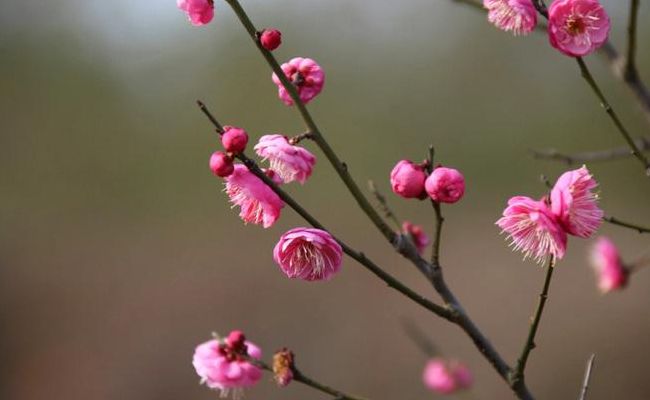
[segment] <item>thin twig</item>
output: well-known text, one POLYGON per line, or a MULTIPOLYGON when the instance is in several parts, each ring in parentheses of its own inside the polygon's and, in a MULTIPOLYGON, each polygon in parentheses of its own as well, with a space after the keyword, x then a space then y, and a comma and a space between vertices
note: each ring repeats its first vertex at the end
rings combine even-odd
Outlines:
POLYGON ((605 216, 603 219, 604 221, 609 223, 615 225, 631 229, 636 231, 639 233, 650 233, 650 228, 645 227, 638 225, 622 221, 614 217, 609 216, 605 216))
POLYGON ((444 219, 442 215, 440 203, 433 200, 431 200, 432 205, 434 210, 435 218, 435 229, 434 240, 432 246, 432 256, 431 263, 434 265, 439 265, 440 259, 440 250, 441 236, 444 219))
POLYGON ((628 144, 633 154, 644 166, 646 175, 650 178, 650 162, 644 155, 620 120, 618 116, 610 104, 609 104, 602 91, 594 79, 582 57, 576 57, 576 60, 580 68, 582 76, 587 82, 601 103, 606 112, 628 144))
POLYGON ((271 52, 265 49, 261 44, 258 38, 257 30, 245 11, 237 0, 226 0, 233 10, 257 47, 292 99, 308 129, 311 132, 313 141, 317 144, 357 202, 359 206, 384 236, 393 244, 398 238, 395 233, 371 205, 349 173, 347 164, 343 163, 338 157, 320 131, 313 118, 300 98, 295 86, 291 83, 282 70, 279 64, 271 52))
MULTIPOLYGON (((632 155, 629 146, 616 147, 618 148, 599 151, 583 152, 572 154, 564 154, 554 149, 538 150, 529 150, 535 159, 544 159, 560 161, 570 165, 581 164, 589 162, 609 161, 619 159, 626 158, 632 155)), ((639 150, 645 152, 650 151, 650 137, 643 137, 635 139, 635 143, 639 150)))
POLYGON ((531 319, 531 323, 528 335, 523 347, 521 354, 518 359, 516 368, 514 372, 514 380, 523 380, 527 361, 531 351, 536 347, 535 338, 539 325, 546 301, 547 301, 550 284, 555 265, 555 256, 550 256, 544 283, 533 317, 531 319))
POLYGON ((593 367, 595 358, 595 354, 592 354, 588 360, 585 372, 585 374, 580 394, 578 400, 585 400, 586 398, 587 393, 593 367))
POLYGON ((634 80, 638 79, 638 72, 636 66, 636 37, 638 12, 640 1, 638 0, 630 0, 630 13, 628 27, 628 32, 627 53, 624 76, 626 81, 629 80, 634 80))
MULTIPOLYGON (((295 367, 294 365, 292 368, 293 376, 293 380, 301 383, 314 389, 330 395, 336 399, 347 400, 365 400, 365 398, 351 395, 323 384, 309 377, 295 367)), ((251 363, 262 369, 273 373, 273 370, 271 366, 260 360, 251 357, 247 357, 247 360, 251 363)))
MULTIPOLYGON (((382 269, 370 259, 366 257, 364 253, 356 250, 351 247, 338 238, 335 238, 347 255, 354 259, 371 272, 377 276, 390 287, 396 290, 428 310, 441 317, 447 319, 451 318, 450 311, 418 294, 394 277, 382 269)), ((310 224, 314 227, 323 230, 327 230, 322 224, 267 176, 252 159, 248 158, 243 152, 236 156, 249 170, 259 178, 268 186, 287 204, 310 224)), ((214 125, 217 131, 221 134, 223 130, 222 126, 202 102, 196 101, 202 111, 214 125)))
POLYGON ((401 231, 402 227, 400 222, 396 215, 389 206, 385 197, 378 189, 375 184, 373 180, 368 180, 368 186, 370 191, 374 196, 379 204, 380 208, 384 212, 384 216, 395 224, 397 231, 401 231))

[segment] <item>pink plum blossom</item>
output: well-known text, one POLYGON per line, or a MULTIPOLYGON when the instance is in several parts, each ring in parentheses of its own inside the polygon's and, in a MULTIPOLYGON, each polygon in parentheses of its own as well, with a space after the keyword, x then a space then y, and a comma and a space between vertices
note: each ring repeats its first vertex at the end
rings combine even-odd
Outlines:
POLYGON ((420 254, 424 251, 430 242, 429 238, 424 231, 421 226, 413 224, 407 221, 405 221, 402 226, 403 232, 410 235, 413 240, 415 246, 420 254))
POLYGON ((454 360, 449 361, 439 358, 434 358, 427 363, 423 372, 423 383, 431 390, 441 394, 450 394, 462 389, 467 389, 472 385, 473 379, 470 370, 462 364, 454 360))
POLYGON ((567 234, 558 223, 555 217, 544 200, 538 201, 522 196, 517 196, 510 199, 502 217, 496 223, 508 236, 515 251, 521 250, 524 254, 524 258, 530 257, 542 263, 550 254, 560 260, 565 255, 567 241, 567 234))
POLYGON ((254 385, 262 378, 262 371, 246 359, 250 357, 256 359, 261 359, 261 350, 254 344, 245 340, 243 333, 234 330, 225 340, 210 340, 197 346, 193 358, 193 365, 203 384, 212 389, 220 391, 222 398, 232 393, 234 399, 240 399, 244 389, 254 385))
POLYGON ((279 217, 281 210, 284 206, 284 203, 272 189, 268 187, 265 183, 252 173, 243 164, 235 164, 233 173, 226 178, 226 183, 225 190, 230 199, 233 204, 240 207, 240 212, 239 216, 247 223, 261 224, 265 228, 272 226, 279 217))
POLYGON ((234 172, 234 167, 232 159, 226 154, 220 151, 216 151, 210 156, 209 166, 212 172, 217 176, 221 177, 225 177, 230 175, 234 172))
POLYGON ((454 203, 458 201, 463 197, 465 190, 465 181, 463 176, 457 169, 442 167, 438 167, 432 171, 431 175, 425 180, 425 189, 430 198, 437 202, 444 203, 454 203))
POLYGON ((606 293, 624 288, 628 282, 629 270, 622 262, 618 249, 611 240, 605 237, 600 237, 591 250, 591 263, 597 277, 599 290, 603 293, 606 293))
POLYGON ((572 235, 584 238, 588 238, 598 229, 601 224, 604 213, 597 205, 598 197, 592 190, 597 187, 597 183, 589 172, 587 168, 584 166, 578 169, 563 173, 558 179, 551 192, 551 210, 557 217, 566 232, 572 235))
POLYGON ((213 19, 214 13, 214 0, 177 0, 177 6, 186 13, 191 23, 196 26, 204 25, 208 23, 213 19))
POLYGON ((569 56, 578 57, 587 55, 599 48, 607 40, 610 29, 610 18, 598 0, 556 0, 549 6, 548 32, 550 44, 564 54, 569 56))
POLYGON ((488 20, 497 27, 502 30, 511 32, 515 35, 525 35, 534 30, 537 23, 537 12, 531 0, 483 0, 483 5, 488 11, 488 20))
POLYGON ((281 32, 276 29, 265 29, 260 36, 260 42, 263 47, 267 50, 272 51, 279 47, 281 43, 281 32))
POLYGON ((248 134, 244 129, 230 126, 225 126, 224 131, 221 137, 222 144, 225 150, 230 153, 238 154, 244 151, 248 142, 248 134))
MULTIPOLYGON (((297 57, 281 65, 284 74, 295 87, 298 92, 300 100, 305 104, 309 102, 320 93, 323 87, 325 79, 324 71, 321 68, 313 59, 297 57)), ((283 85, 278 76, 274 73, 272 77, 273 82, 278 86, 278 94, 280 99, 287 105, 293 105, 293 100, 283 85)))
POLYGON ((390 174, 391 187, 394 193, 405 198, 421 198, 424 194, 424 184, 426 177, 423 167, 408 160, 401 160, 395 165, 390 174))
POLYGON ((339 271, 342 260, 342 248, 334 238, 326 231, 314 228, 294 228, 283 234, 274 249, 273 256, 275 261, 289 278, 296 278, 308 281, 327 280, 339 271))
POLYGON ((272 135, 265 135, 260 138, 258 143, 254 148, 257 154, 265 160, 269 160, 271 169, 278 174, 284 183, 288 183, 293 181, 297 181, 304 184, 311 175, 316 159, 314 155, 304 148, 290 143, 286 136, 274 134, 272 135))

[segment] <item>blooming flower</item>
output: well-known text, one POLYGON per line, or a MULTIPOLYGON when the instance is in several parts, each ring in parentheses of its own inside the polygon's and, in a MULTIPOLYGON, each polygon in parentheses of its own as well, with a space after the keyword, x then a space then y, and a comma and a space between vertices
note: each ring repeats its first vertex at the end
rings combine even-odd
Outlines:
POLYGON ((483 5, 488 11, 488 20, 498 28, 505 31, 510 31, 515 35, 527 34, 534 30, 537 23, 537 12, 531 0, 483 0, 483 5))
POLYGON ((425 189, 428 195, 435 201, 443 203, 454 203, 458 201, 463 197, 465 190, 465 181, 463 176, 457 169, 442 167, 438 167, 432 171, 431 175, 425 180, 425 189))
POLYGON ((284 206, 284 203, 272 189, 268 187, 265 183, 252 173, 243 164, 235 164, 233 173, 226 178, 226 183, 225 190, 230 199, 233 204, 240 207, 240 216, 245 222, 249 223, 261 224, 265 228, 272 226, 279 217, 281 210, 284 206))
POLYGON ((263 47, 267 50, 272 51, 279 47, 281 43, 281 32, 276 29, 265 29, 260 36, 260 42, 263 47))
POLYGON ((214 0, 177 0, 177 6, 186 13, 191 23, 196 26, 207 24, 213 19, 214 13, 214 0))
POLYGON ((421 226, 413 224, 407 221, 405 221, 402 226, 403 232, 410 235, 417 249, 420 254, 425 250, 428 245, 430 241, 429 237, 425 233, 421 226))
POLYGON ((342 248, 334 238, 326 231, 313 228, 294 228, 283 234, 274 249, 273 254, 275 261, 289 278, 297 278, 308 281, 327 280, 340 270, 342 258, 342 248))
POLYGON ((625 267, 621 259, 618 249, 611 240, 605 237, 600 237, 591 250, 591 263, 598 280, 598 286, 601 292, 605 293, 624 288, 627 283, 630 270, 625 267))
POLYGON ((248 142, 248 135, 245 130, 240 128, 229 126, 225 126, 224 131, 221 137, 222 144, 225 150, 228 152, 236 154, 240 153, 244 151, 248 142))
POLYGON ((210 156, 209 166, 214 175, 221 177, 225 177, 233 173, 234 167, 232 160, 228 155, 220 151, 216 151, 210 156))
POLYGON ((203 384, 206 384, 209 388, 220 391, 223 398, 232 393, 235 399, 241 398, 244 388, 250 387, 257 383, 262 376, 261 370, 249 361, 249 357, 257 359, 261 359, 261 350, 254 344, 246 340, 243 334, 239 331, 232 331, 226 340, 221 341, 216 339, 210 340, 197 346, 193 358, 193 365, 203 384))
POLYGON ((402 197, 407 198, 420 198, 424 193, 424 184, 426 177, 423 167, 408 160, 401 160, 393 168, 390 175, 390 181, 393 192, 402 197))
MULTIPOLYGON (((297 57, 281 65, 281 67, 285 75, 297 90, 301 101, 306 104, 321 92, 324 84, 325 76, 324 71, 313 59, 297 57)), ((281 100, 287 105, 293 105, 293 101, 275 72, 272 77, 273 82, 278 86, 278 94, 281 100)))
POLYGON ((562 175, 558 179, 551 192, 551 210, 557 217, 563 227, 568 233, 579 237, 586 238, 590 237, 599 227, 602 222, 604 212, 597 205, 598 196, 591 191, 598 185, 589 172, 587 168, 584 166, 578 169, 566 172, 562 175))
POLYGON ((423 372, 423 383, 430 389, 441 394, 450 394, 462 389, 466 389, 471 386, 473 379, 471 373, 467 367, 456 361, 449 361, 439 358, 434 358, 427 363, 423 372))
POLYGON ((549 7, 548 33, 550 44, 565 55, 577 57, 587 55, 597 49, 607 40, 610 28, 609 16, 598 0, 556 0, 549 7))
POLYGON ((269 160, 271 169, 278 174, 284 183, 288 183, 292 181, 297 181, 304 184, 311 174, 316 160, 315 156, 307 150, 299 146, 290 144, 286 136, 275 134, 273 135, 265 135, 261 137, 258 143, 254 148, 257 154, 265 160, 269 160))
POLYGON ((525 256, 534 258, 538 262, 543 262, 549 254, 559 259, 564 256, 567 242, 567 235, 557 221, 544 200, 538 201, 522 196, 517 196, 510 199, 502 217, 496 223, 502 230, 508 234, 515 251, 521 250, 525 256))

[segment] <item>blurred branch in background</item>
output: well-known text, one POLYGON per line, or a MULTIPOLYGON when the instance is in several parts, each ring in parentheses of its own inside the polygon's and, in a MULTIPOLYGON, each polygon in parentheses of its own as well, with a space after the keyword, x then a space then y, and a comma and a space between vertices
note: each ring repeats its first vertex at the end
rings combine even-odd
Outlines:
POLYGON ((650 233, 650 228, 648 228, 634 224, 628 223, 629 222, 624 222, 614 217, 609 216, 605 216, 603 219, 604 221, 614 225, 616 225, 634 230, 635 230, 639 233, 650 233))
POLYGON ((595 358, 595 354, 592 354, 589 359, 586 367, 585 374, 580 394, 578 400, 585 400, 587 394, 588 388, 590 381, 592 370, 595 358))
MULTIPOLYGON (((582 152, 573 154, 564 154, 555 149, 536 150, 532 149, 530 151, 534 158, 560 161, 570 165, 580 164, 588 162, 608 161, 630 157, 632 155, 629 146, 623 146, 615 148, 597 151, 582 152)), ((650 137, 636 138, 635 143, 640 151, 646 152, 650 151, 650 137)))

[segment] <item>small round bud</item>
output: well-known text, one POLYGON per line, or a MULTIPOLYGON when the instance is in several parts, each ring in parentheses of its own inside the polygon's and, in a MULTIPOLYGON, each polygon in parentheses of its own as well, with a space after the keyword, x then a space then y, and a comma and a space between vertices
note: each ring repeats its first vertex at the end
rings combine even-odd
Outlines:
POLYGON ((248 136, 245 130, 236 127, 226 126, 224 128, 224 132, 221 138, 222 144, 226 151, 234 154, 238 154, 244 151, 248 142, 248 136))
POLYGON ((423 167, 407 160, 401 160, 394 167, 390 175, 390 181, 393 192, 402 197, 407 198, 419 198, 424 192, 424 184, 426 177, 423 167))
POLYGON ((232 174, 234 170, 234 166, 231 158, 226 154, 220 151, 215 151, 210 158, 209 165, 212 172, 217 176, 222 177, 226 177, 232 174))
POLYGON ((288 385, 293 379, 294 375, 293 371, 294 367, 294 354, 289 350, 285 348, 276 352, 273 357, 273 363, 272 367, 274 374, 274 379, 279 386, 284 387, 288 385))
POLYGON ((260 42, 263 47, 267 50, 272 51, 279 47, 281 43, 281 31, 274 29, 265 29, 260 36, 260 42))
POLYGON ((463 197, 465 189, 465 183, 463 175, 457 169, 443 167, 439 167, 434 169, 430 176, 426 179, 425 186, 426 191, 430 198, 437 202, 444 203, 454 203, 458 201, 463 197))

